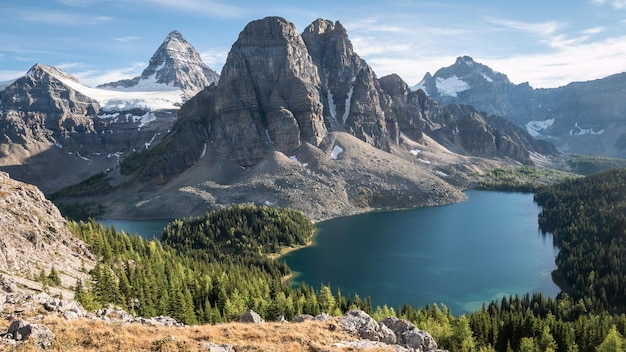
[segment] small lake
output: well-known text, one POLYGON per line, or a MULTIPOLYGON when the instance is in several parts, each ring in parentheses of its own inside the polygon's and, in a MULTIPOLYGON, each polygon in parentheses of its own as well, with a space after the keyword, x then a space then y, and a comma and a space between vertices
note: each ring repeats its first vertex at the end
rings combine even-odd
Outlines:
MULTIPOLYGON (((284 258, 296 276, 291 280, 294 285, 304 282, 316 288, 321 284, 330 285, 335 293, 338 286, 343 295, 358 293, 362 298, 370 296, 374 305, 396 307, 407 303, 419 307, 434 303, 447 305, 455 315, 478 310, 483 303, 509 295, 539 292, 554 298, 561 290, 551 280, 551 271, 556 268, 554 260, 558 250, 552 246, 552 236, 539 233, 537 218, 540 208, 533 200, 532 194, 479 191, 467 191, 468 201, 445 206, 420 208, 397 211, 375 212, 329 220, 316 224, 317 232, 312 246, 290 253, 284 258)), ((97 220, 102 224, 130 234, 136 233, 148 239, 159 238, 163 229, 171 220, 130 221, 126 220, 97 220)))
POLYGON ((172 220, 125 220, 103 219, 98 219, 97 222, 107 228, 113 226, 118 231, 123 231, 130 235, 137 234, 149 240, 155 238, 160 239, 164 227, 169 224, 172 220))
POLYGON ((329 220, 318 224, 314 245, 291 253, 284 257, 295 276, 291 282, 296 285, 302 282, 317 288, 322 284, 330 285, 334 293, 339 286, 343 295, 358 293, 362 298, 370 295, 374 306, 386 304, 395 307, 408 303, 417 307, 435 303, 448 305, 453 314, 475 311, 484 303, 510 295, 540 292, 553 298, 561 291, 551 280, 551 272, 556 268, 555 261, 557 249, 553 247, 551 235, 542 235, 538 228, 537 217, 541 209, 533 200, 533 194, 495 192, 489 191, 467 191, 468 200, 457 204, 397 211, 375 212, 329 220))

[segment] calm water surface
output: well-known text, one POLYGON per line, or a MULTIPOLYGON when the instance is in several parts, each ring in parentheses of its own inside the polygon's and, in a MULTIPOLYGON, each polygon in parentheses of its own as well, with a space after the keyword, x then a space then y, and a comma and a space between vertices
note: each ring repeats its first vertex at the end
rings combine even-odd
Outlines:
POLYGON ((554 261, 557 251, 552 244, 552 236, 539 234, 537 218, 540 208, 533 200, 533 194, 493 192, 489 191, 467 191, 468 201, 446 206, 420 208, 402 211, 376 212, 330 220, 318 224, 314 245, 289 254, 285 258, 289 266, 296 274, 292 283, 304 282, 315 287, 321 284, 330 284, 334 292, 338 286, 344 294, 357 292, 361 297, 370 296, 374 305, 387 305, 394 307, 407 303, 417 306, 443 302, 455 315, 480 309, 481 304, 506 295, 539 292, 554 298, 560 289, 551 281, 551 271, 556 268, 554 261))
POLYGON ((149 240, 156 238, 160 238, 163 228, 173 220, 123 220, 103 219, 99 219, 96 221, 106 227, 114 226, 117 231, 123 231, 130 235, 137 234, 149 240))

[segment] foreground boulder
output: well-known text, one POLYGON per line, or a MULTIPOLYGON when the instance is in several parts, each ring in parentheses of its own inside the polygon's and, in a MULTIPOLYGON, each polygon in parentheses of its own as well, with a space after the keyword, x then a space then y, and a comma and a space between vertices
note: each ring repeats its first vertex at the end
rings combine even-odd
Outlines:
POLYGON ((245 313, 240 316, 239 322, 242 323, 252 323, 257 324, 264 323, 264 321, 260 316, 260 315, 255 312, 251 309, 245 313))
POLYGON ((351 333, 359 336, 364 339, 372 341, 379 341, 388 344, 396 344, 397 338, 393 331, 381 323, 377 323, 373 318, 363 311, 359 310, 350 310, 342 317, 339 320, 340 325, 346 330, 351 333))
POLYGON ((5 342, 8 344, 15 344, 21 341, 26 341, 30 339, 34 340, 36 345, 42 348, 46 348, 50 346, 55 336, 49 328, 45 326, 37 324, 31 324, 22 320, 15 320, 10 325, 6 334, 4 334, 5 342))
POLYGON ((349 310, 343 317, 339 318, 339 324, 348 332, 361 337, 364 341, 348 342, 335 345, 338 347, 347 347, 360 349, 365 348, 374 348, 381 347, 381 344, 392 345, 398 351, 418 351, 422 352, 435 351, 440 351, 433 337, 426 331, 420 330, 408 321, 392 317, 385 318, 379 323, 362 310, 349 310), (366 341, 372 341, 372 344, 366 341))
POLYGON ((427 332, 416 328, 418 327, 407 321, 393 317, 389 317, 382 320, 380 324, 383 324, 394 332, 397 339, 398 344, 402 345, 422 351, 438 351, 437 345, 433 337, 427 332))

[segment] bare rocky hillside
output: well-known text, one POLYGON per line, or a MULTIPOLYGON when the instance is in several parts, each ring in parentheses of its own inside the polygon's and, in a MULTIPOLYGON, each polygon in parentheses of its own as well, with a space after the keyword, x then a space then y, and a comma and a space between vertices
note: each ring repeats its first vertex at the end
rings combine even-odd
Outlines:
POLYGON ((83 242, 79 240, 68 230, 66 221, 52 202, 46 199, 43 194, 37 187, 13 180, 7 173, 0 172, 0 270, 4 273, 28 279, 34 277, 43 269, 48 274, 53 266, 57 270, 62 281, 62 286, 69 287, 75 284, 77 278, 84 274, 81 269, 93 267, 93 257, 83 242))

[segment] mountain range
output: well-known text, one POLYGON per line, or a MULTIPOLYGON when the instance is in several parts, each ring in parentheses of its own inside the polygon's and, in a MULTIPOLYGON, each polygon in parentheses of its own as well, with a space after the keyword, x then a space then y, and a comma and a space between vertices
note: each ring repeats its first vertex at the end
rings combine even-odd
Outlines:
POLYGON ((475 181, 475 175, 497 165, 546 164, 561 154, 550 142, 534 139, 525 129, 508 120, 466 105, 439 103, 421 90, 411 89, 397 74, 378 78, 370 66, 355 53, 345 28, 338 21, 316 20, 300 34, 292 23, 280 17, 270 17, 248 23, 233 45, 216 84, 216 75, 202 63, 194 49, 175 31, 169 34, 140 77, 90 89, 68 74, 51 66, 35 65, 28 74, 1 91, 2 103, 0 122, 3 168, 15 178, 33 183, 49 194, 104 170, 114 187, 96 199, 106 205, 108 217, 135 218, 176 217, 203 214, 209 207, 248 202, 299 208, 316 220, 378 208, 444 204, 464 198, 460 191, 475 181))
POLYGON ((427 73, 421 82, 411 89, 421 89, 442 105, 459 104, 468 104, 491 115, 504 117, 523 127, 534 136, 551 142, 564 152, 607 156, 623 158, 626 154, 626 124, 623 117, 626 112, 626 101, 622 98, 626 92, 626 73, 620 73, 605 78, 587 82, 574 82, 562 87, 546 89, 534 89, 528 83, 514 84, 505 75, 474 61, 470 56, 458 57, 453 65, 440 69, 433 75, 427 73))
POLYGON ((0 166, 14 177, 25 182, 37 184, 44 192, 49 193, 78 182, 96 173, 116 167, 119 159, 133 152, 157 143, 172 127, 176 119, 176 112, 187 99, 218 79, 219 75, 205 65, 196 51, 177 31, 172 31, 155 53, 141 76, 126 81, 114 82, 93 88, 82 85, 78 79, 58 68, 42 64, 35 64, 25 76, 13 82, 0 92, 0 166))

